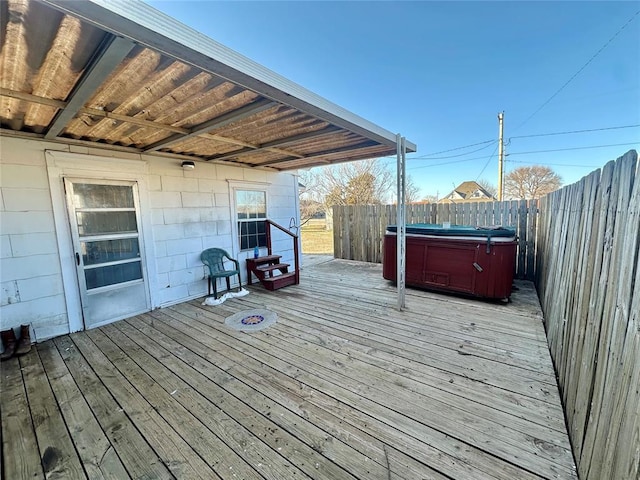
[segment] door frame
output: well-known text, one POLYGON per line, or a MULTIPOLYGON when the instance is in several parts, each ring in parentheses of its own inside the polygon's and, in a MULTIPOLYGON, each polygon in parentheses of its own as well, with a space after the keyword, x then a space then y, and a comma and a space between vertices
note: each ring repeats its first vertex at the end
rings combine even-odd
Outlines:
POLYGON ((141 230, 141 211, 139 197, 138 185, 136 181, 97 179, 65 175, 63 179, 65 190, 73 248, 76 256, 76 276, 80 293, 83 312, 83 321, 85 329, 98 327, 125 318, 149 311, 150 303, 146 265, 145 249, 146 245, 141 230), (142 275, 141 279, 99 287, 91 291, 87 289, 85 274, 85 263, 78 258, 83 240, 78 231, 78 225, 73 215, 76 211, 71 195, 74 185, 87 183, 98 185, 114 185, 130 187, 133 197, 136 226, 136 237, 138 241, 140 266, 142 275), (86 315, 94 295, 99 295, 129 287, 134 287, 140 283, 144 284, 144 308, 128 311, 126 316, 116 315, 107 320, 98 321, 94 318, 88 319, 86 315))
POLYGON ((141 222, 139 228, 144 247, 143 265, 146 269, 146 293, 150 309, 158 308, 159 304, 156 285, 157 273, 151 221, 151 209, 146 178, 148 174, 148 162, 143 160, 135 160, 49 150, 45 150, 45 155, 50 187, 62 278, 70 333, 84 329, 84 322, 79 282, 64 184, 64 177, 79 178, 95 181, 103 180, 136 182, 138 187, 139 214, 141 222))

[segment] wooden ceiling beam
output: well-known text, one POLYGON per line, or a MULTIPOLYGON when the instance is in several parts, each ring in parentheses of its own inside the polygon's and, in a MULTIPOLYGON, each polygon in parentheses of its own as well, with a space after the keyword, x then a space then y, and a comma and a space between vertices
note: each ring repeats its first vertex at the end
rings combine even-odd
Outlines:
MULTIPOLYGON (((328 162, 320 159, 324 156, 345 152, 355 149, 376 145, 375 141, 350 147, 325 151, 318 154, 306 157, 290 151, 273 146, 276 142, 280 144, 303 140, 302 136, 308 134, 303 134, 259 145, 255 145, 242 141, 208 133, 198 134, 201 137, 246 147, 247 154, 263 149, 286 155, 286 158, 269 161, 253 165, 253 167, 262 167, 279 169, 278 164, 294 162, 301 160, 318 159, 312 166, 328 164, 328 162)), ((142 127, 170 131, 184 136, 190 133, 190 129, 163 124, 140 118, 132 117, 96 109, 84 107, 79 110, 78 114, 83 114, 111 119, 117 121, 127 122, 142 127)), ((4 88, 0 88, 0 96, 3 96, 62 109, 66 106, 66 102, 4 88)), ((224 163, 227 157, 233 157, 232 153, 221 156, 207 158, 175 154, 168 154, 177 158, 198 158, 204 160, 224 163)), ((315 132, 315 137, 334 134, 341 129, 335 127, 330 127, 314 132, 308 132, 309 136, 315 132)), ((99 146, 103 146, 94 142, 87 142, 99 146)), ((134 151, 141 152, 136 147, 134 151)), ((77 139, 76 143, 83 142, 77 139)))
MULTIPOLYGON (((106 111, 93 108, 84 107, 79 109, 77 115, 83 114, 98 117, 108 118, 116 121, 120 121, 129 123, 144 127, 170 131, 177 133, 188 134, 189 130, 185 128, 171 126, 139 118, 127 116, 106 111)), ((67 102, 16 91, 4 88, 0 88, 0 96, 3 96, 38 104, 44 105, 56 108, 63 109, 67 106, 67 102)))
MULTIPOLYGON (((373 158, 370 154, 364 154, 360 155, 355 155, 333 161, 324 159, 325 160, 320 159, 314 162, 306 163, 302 165, 296 165, 296 160, 292 160, 288 161, 294 165, 287 166, 277 165, 272 167, 268 166, 264 166, 264 168, 273 168, 279 171, 284 171, 295 170, 303 168, 306 169, 321 166, 333 165, 347 162, 363 160, 373 158)), ((376 156, 384 156, 384 153, 382 153, 376 156)))
POLYGON ((304 158, 304 155, 298 154, 284 150, 278 147, 288 146, 309 139, 316 139, 335 134, 343 129, 331 126, 318 131, 308 132, 264 143, 254 148, 249 147, 213 157, 209 160, 224 160, 248 155, 265 150, 292 156, 299 158, 304 158))
POLYGON ((112 72, 122 61, 135 45, 131 40, 109 34, 90 61, 82 76, 67 99, 65 107, 58 111, 47 131, 44 138, 49 139, 56 138, 83 107, 100 86, 112 72))
POLYGON ((251 165, 253 167, 260 167, 273 166, 278 164, 304 160, 304 161, 320 159, 320 158, 333 155, 339 153, 344 153, 353 151, 364 148, 381 145, 377 142, 372 140, 368 140, 354 145, 332 149, 299 158, 288 158, 272 160, 251 165))
POLYGON ((144 149, 145 152, 156 151, 184 141, 190 138, 198 136, 211 131, 239 121, 251 116, 269 109, 280 104, 267 99, 262 99, 257 101, 218 117, 207 121, 192 128, 187 135, 179 134, 173 135, 166 139, 156 142, 144 149))
MULTIPOLYGON (((224 78, 231 82, 307 114, 392 148, 396 148, 396 135, 338 106, 222 45, 156 10, 143 2, 109 1, 38 0, 59 10, 80 18, 84 21, 99 28, 133 39, 139 44, 191 65, 204 71, 224 78)), ((416 146, 411 142, 407 142, 407 152, 416 152, 416 146)))
MULTIPOLYGON (((77 113, 112 119, 112 120, 130 123, 141 127, 158 129, 186 135, 190 133, 190 129, 160 123, 141 118, 123 115, 93 108, 83 107, 77 113)), ((44 97, 0 87, 0 96, 8 97, 32 103, 35 103, 61 109, 66 108, 67 102, 44 97)), ((259 148, 259 145, 255 145, 244 141, 209 133, 201 133, 199 137, 235 145, 254 149, 259 148)), ((279 153, 288 154, 290 153, 283 150, 279 153)))
POLYGON ((61 109, 66 108, 67 102, 59 100, 52 99, 31 94, 22 92, 20 92, 2 87, 0 87, 0 96, 3 96, 25 101, 39 104, 61 109))
MULTIPOLYGON (((139 148, 114 144, 101 143, 93 141, 63 137, 58 137, 49 141, 49 142, 67 145, 75 145, 82 146, 99 150, 124 152, 143 155, 155 156, 179 160, 204 161, 208 159, 201 156, 158 151, 147 154, 143 153, 139 148)), ((0 137, 4 136, 18 138, 24 138, 42 140, 45 135, 36 133, 6 129, 0 127, 0 137)), ((247 166, 239 162, 227 161, 215 162, 216 163, 226 165, 243 166, 247 166)), ((273 171, 269 166, 264 168, 273 171)))

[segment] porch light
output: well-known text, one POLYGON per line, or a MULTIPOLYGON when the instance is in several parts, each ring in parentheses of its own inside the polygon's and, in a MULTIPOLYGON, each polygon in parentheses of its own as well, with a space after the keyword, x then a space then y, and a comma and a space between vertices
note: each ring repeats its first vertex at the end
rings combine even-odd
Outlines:
POLYGON ((187 170, 188 169, 194 169, 195 167, 195 163, 192 161, 183 161, 181 165, 183 169, 187 170))

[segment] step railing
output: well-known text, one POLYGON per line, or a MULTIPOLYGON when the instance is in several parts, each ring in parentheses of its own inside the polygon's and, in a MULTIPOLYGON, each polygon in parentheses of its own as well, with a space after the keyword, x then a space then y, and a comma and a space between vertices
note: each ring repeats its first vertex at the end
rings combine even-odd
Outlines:
POLYGON ((272 221, 267 219, 265 222, 266 239, 267 243, 268 255, 272 255, 271 230, 272 226, 280 230, 291 237, 292 237, 294 248, 294 264, 295 280, 295 284, 299 284, 299 256, 298 239, 298 235, 292 233, 284 227, 272 221))

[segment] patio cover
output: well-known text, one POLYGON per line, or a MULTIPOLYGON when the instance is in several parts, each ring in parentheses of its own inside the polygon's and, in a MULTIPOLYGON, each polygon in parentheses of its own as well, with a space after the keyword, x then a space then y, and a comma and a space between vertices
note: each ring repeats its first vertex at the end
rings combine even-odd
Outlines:
MULTIPOLYGON (((398 158, 398 224, 404 225, 405 177, 405 153, 417 151, 414 144, 332 103, 167 16, 142 2, 129 0, 7 0, 0 2, 0 134, 44 139, 57 142, 101 146, 108 149, 284 171, 392 155, 398 158)), ((402 227, 398 233, 398 308, 404 307, 404 231, 402 227)))
MULTIPOLYGON (((397 154, 396 135, 355 115, 246 58, 141 2, 128 0, 86 1, 43 0, 9 0, 0 2, 1 43, 0 118, 3 135, 19 135, 67 143, 91 145, 126 151, 279 170, 290 170, 397 154)), ((415 144, 406 142, 407 152, 416 151, 415 144)))

